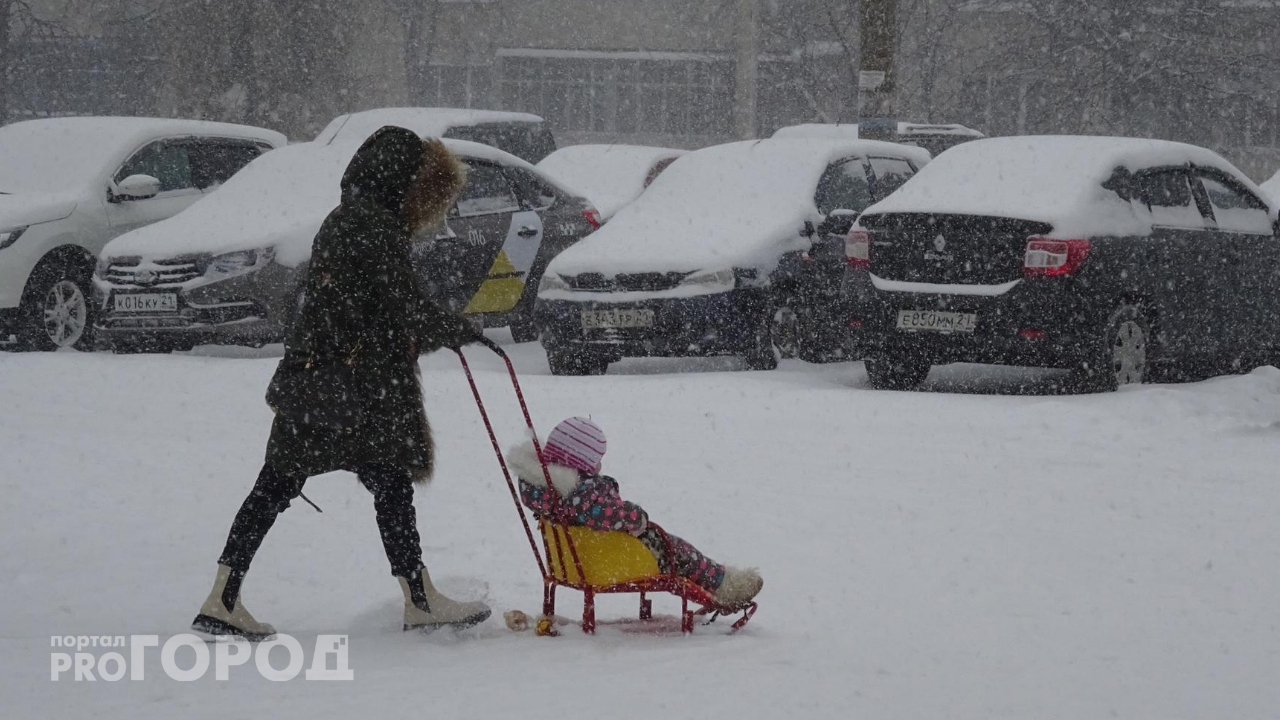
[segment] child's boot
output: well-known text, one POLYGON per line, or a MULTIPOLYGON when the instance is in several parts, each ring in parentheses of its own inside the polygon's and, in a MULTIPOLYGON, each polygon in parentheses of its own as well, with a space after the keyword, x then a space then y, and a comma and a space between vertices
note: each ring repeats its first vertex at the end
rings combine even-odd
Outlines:
POLYGON ((717 603, 729 607, 741 607, 749 603, 762 589, 763 581, 757 570, 726 567, 723 581, 714 596, 717 603))

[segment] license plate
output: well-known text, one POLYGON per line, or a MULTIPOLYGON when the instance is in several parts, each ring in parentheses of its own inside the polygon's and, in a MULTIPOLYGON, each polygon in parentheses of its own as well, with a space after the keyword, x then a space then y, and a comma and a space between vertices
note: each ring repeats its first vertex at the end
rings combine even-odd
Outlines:
POLYGON ((903 310, 898 313, 897 327, 899 330, 916 331, 933 331, 953 333, 973 333, 977 322, 977 315, 973 313, 963 313, 936 311, 903 310))
POLYGON ((584 329, 637 328, 650 327, 654 324, 654 311, 649 309, 609 309, 585 311, 581 312, 581 321, 584 329))
POLYGON ((114 309, 118 312, 129 312, 133 313, 150 312, 178 312, 177 293, 148 293, 146 294, 118 294, 114 296, 114 309))

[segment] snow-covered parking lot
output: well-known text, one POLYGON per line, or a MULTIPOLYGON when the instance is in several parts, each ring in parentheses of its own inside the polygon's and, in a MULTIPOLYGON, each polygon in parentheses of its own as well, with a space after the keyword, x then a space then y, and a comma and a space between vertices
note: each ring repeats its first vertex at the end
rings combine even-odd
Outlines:
MULTIPOLYGON (((50 682, 50 636, 184 633, 203 597, 229 523, 260 466, 271 415, 261 398, 276 361, 271 352, 205 348, 188 355, 0 354, 0 578, 0 718, 268 718, 485 718, 1021 718, 1275 718, 1280 710, 1280 481, 1280 370, 1185 385, 1137 387, 1106 395, 1056 395, 1036 372, 963 367, 940 369, 921 393, 866 390, 862 365, 784 362, 778 372, 743 373, 727 362, 625 361, 596 378, 553 378, 537 345, 511 349, 542 430, 569 414, 591 414, 611 436, 606 468, 658 520, 729 563, 758 565, 766 581, 759 612, 743 634, 725 638, 723 622, 687 638, 568 633, 556 640, 509 632, 498 617, 462 636, 402 634, 399 593, 382 554, 369 497, 348 475, 317 477, 306 488, 323 515, 300 503, 282 516, 245 583, 245 599, 256 615, 304 642, 322 633, 350 634, 351 683, 268 682, 244 665, 227 680, 170 681, 153 661, 144 682, 50 682)), ((445 590, 486 595, 495 609, 539 610, 540 582, 456 359, 440 353, 422 361, 428 408, 441 450, 436 482, 416 497, 427 562, 445 590)), ((518 441, 522 424, 496 359, 472 352, 505 444, 518 441)), ((609 599, 601 619, 632 614, 631 601, 609 599)), ((563 590, 559 611, 572 616, 579 596, 563 590)), ((660 598, 656 611, 674 612, 673 600, 660 598)))

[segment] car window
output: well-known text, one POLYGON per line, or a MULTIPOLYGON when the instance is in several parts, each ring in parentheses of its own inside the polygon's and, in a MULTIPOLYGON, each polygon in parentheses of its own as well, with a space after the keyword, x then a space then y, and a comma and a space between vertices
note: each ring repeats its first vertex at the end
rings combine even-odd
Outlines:
POLYGON ((873 157, 869 160, 876 179, 874 191, 874 197, 878 201, 887 197, 900 187, 915 174, 915 170, 908 161, 900 158, 878 157, 873 157))
POLYGON ((829 215, 833 210, 842 209, 863 212, 872 202, 871 186, 862 159, 856 158, 832 164, 824 173, 819 182, 815 200, 818 210, 824 215, 829 215))
POLYGON ((500 149, 533 164, 538 163, 556 149, 553 137, 549 129, 534 123, 517 122, 513 123, 494 123, 470 126, 453 126, 444 133, 445 138, 464 140, 476 142, 500 149))
POLYGON ((1268 210, 1260 200, 1251 194, 1210 177, 1201 177, 1200 179, 1212 207, 1219 229, 1232 232, 1270 235, 1273 231, 1268 210))
POLYGON ((1153 225, 1168 227, 1199 229, 1208 227, 1196 203, 1186 173, 1180 170, 1154 172, 1139 176, 1137 201, 1147 206, 1152 215, 1153 225))
POLYGON ((225 182, 250 162, 263 153, 262 149, 251 143, 215 140, 192 143, 190 155, 192 178, 195 185, 203 190, 213 188, 225 182))
POLYGON ((132 175, 147 175, 159 179, 161 192, 195 188, 190 155, 187 147, 179 143, 161 141, 153 143, 140 150, 127 160, 114 178, 118 182, 132 175))
POLYGON ((458 215, 465 216, 517 211, 519 207, 515 192, 498 166, 486 163, 468 163, 469 167, 467 184, 456 204, 458 215))
POLYGON ((558 198, 557 192, 534 173, 524 168, 512 167, 505 167, 504 170, 521 197, 529 207, 535 210, 541 210, 551 207, 558 198))

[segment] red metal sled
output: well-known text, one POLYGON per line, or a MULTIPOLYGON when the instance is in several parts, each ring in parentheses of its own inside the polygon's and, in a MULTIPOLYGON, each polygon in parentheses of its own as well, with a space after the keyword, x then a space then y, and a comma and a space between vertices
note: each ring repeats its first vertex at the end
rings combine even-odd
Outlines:
MULTIPOLYGON (((584 593, 582 629, 590 635, 596 631, 595 596, 600 594, 639 593, 639 620, 652 620, 652 604, 648 593, 669 593, 681 599, 681 631, 686 634, 693 632, 695 617, 710 615, 710 621, 721 615, 743 614, 731 627, 732 632, 742 628, 754 615, 758 605, 753 601, 741 606, 725 606, 715 601, 713 595, 686 578, 657 571, 657 563, 638 540, 626 533, 596 531, 569 524, 564 516, 551 520, 541 519, 539 526, 543 546, 540 550, 471 370, 463 352, 458 350, 458 354, 544 583, 543 612, 538 627, 538 635, 554 635, 555 600, 557 588, 568 587, 584 593)), ((513 365, 508 355, 496 344, 486 340, 482 343, 500 357, 505 363, 550 491, 555 492, 536 431, 513 365)), ((666 539, 665 530, 650 522, 666 539)))

